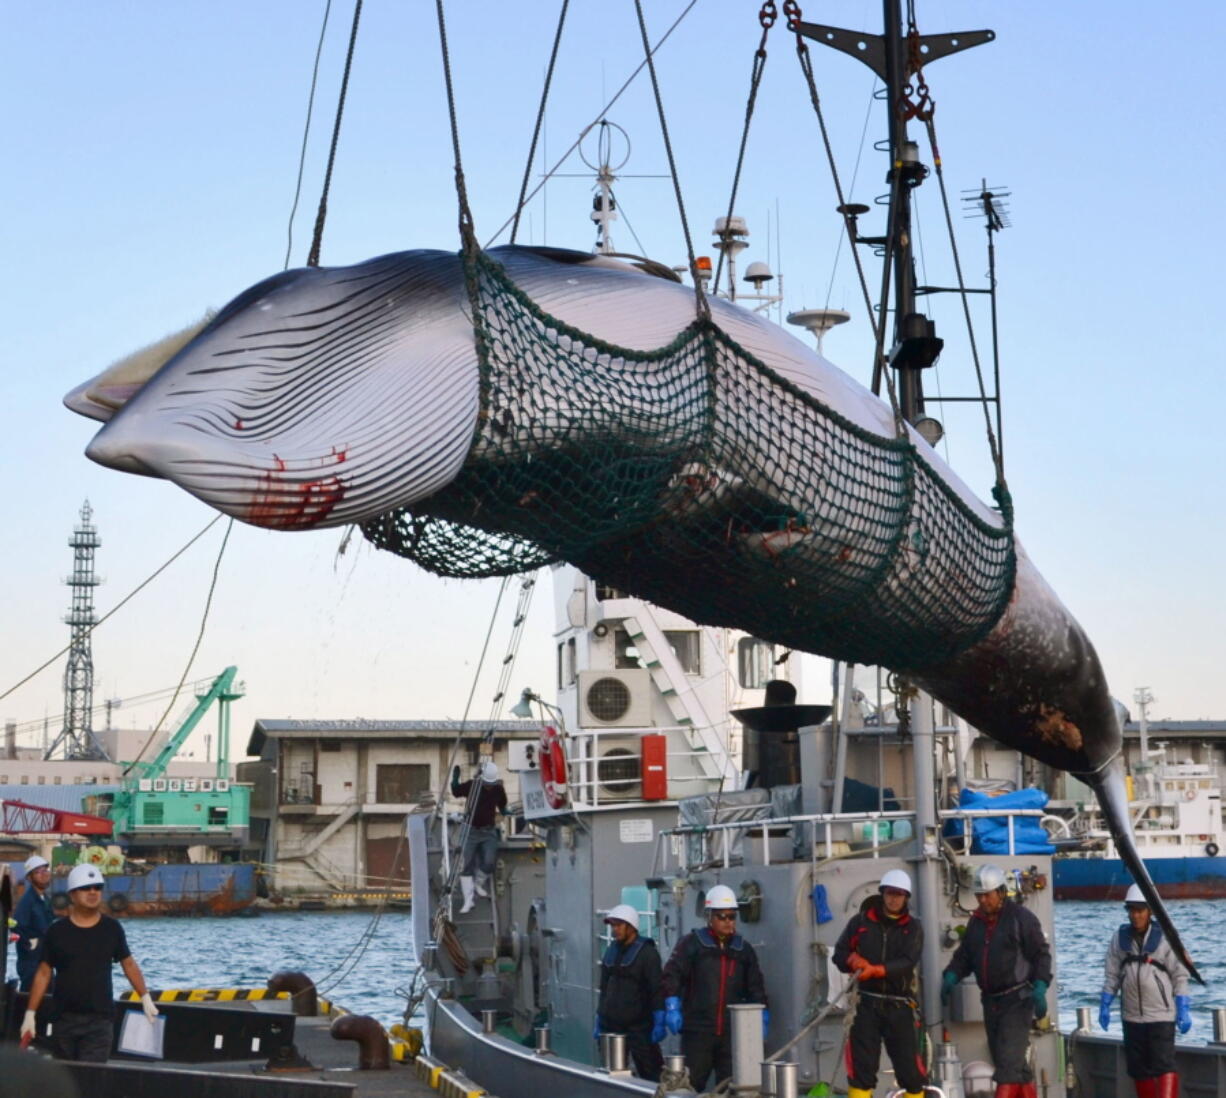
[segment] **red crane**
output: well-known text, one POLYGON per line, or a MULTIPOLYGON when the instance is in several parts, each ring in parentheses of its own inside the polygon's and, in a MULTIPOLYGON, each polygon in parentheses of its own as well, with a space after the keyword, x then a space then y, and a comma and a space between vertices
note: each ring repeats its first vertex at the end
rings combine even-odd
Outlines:
POLYGON ((14 800, 0 800, 0 833, 54 833, 109 836, 113 833, 112 821, 106 818, 82 813, 34 805, 14 800))

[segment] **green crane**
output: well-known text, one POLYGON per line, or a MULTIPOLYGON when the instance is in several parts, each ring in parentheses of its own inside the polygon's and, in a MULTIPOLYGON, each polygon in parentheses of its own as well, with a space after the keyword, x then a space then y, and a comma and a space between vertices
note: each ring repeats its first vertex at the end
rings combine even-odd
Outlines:
POLYGON ((197 694, 195 707, 152 761, 134 763, 112 803, 111 814, 116 834, 143 845, 153 842, 229 845, 239 845, 245 840, 249 827, 250 787, 229 781, 230 703, 243 695, 242 688, 234 685, 238 668, 228 666, 203 693, 197 694), (219 708, 217 769, 213 778, 166 778, 168 765, 215 701, 219 708))

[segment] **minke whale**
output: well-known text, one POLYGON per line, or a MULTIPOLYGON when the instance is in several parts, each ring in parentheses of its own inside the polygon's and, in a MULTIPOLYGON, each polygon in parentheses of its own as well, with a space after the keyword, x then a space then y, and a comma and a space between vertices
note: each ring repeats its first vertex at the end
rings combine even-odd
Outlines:
MULTIPOLYGON (((90 459, 118 470, 168 479, 217 510, 258 526, 288 531, 360 523, 368 534, 397 514, 426 514, 543 546, 598 578, 707 624, 737 626, 792 648, 900 670, 983 733, 1042 762, 1074 774, 1094 789, 1120 854, 1190 974, 1201 980, 1138 854, 1127 810, 1120 720, 1094 646, 1013 537, 1000 512, 982 502, 914 431, 901 441, 891 408, 782 328, 723 300, 709 300, 716 362, 724 334, 759 365, 753 387, 736 387, 723 376, 700 377, 706 442, 700 457, 685 450, 681 390, 660 386, 654 360, 615 354, 665 348, 696 320, 694 291, 615 259, 559 250, 508 246, 486 256, 549 319, 540 337, 567 354, 575 343, 567 328, 597 337, 578 357, 579 380, 553 386, 511 378, 493 407, 488 370, 516 371, 516 342, 503 339, 499 362, 484 372, 464 264, 455 253, 422 250, 390 254, 348 267, 291 269, 255 285, 206 320, 117 364, 67 394, 68 408, 105 423, 85 450, 90 459), (806 581, 805 566, 853 572, 870 547, 855 523, 837 531, 814 516, 816 499, 843 492, 841 465, 819 445, 772 427, 780 394, 797 393, 858 438, 907 446, 932 483, 912 489, 911 511, 897 519, 905 550, 887 570, 864 569, 859 588, 806 581), (669 568, 658 574, 638 568, 633 539, 605 525, 613 505, 580 486, 566 502, 566 520, 590 523, 591 537, 578 549, 550 543, 563 509, 544 492, 518 489, 509 501, 488 500, 467 476, 475 466, 496 470, 514 451, 545 468, 556 451, 578 452, 615 435, 621 454, 676 452, 646 512, 631 520, 669 568), (957 498, 970 526, 1009 544, 1011 567, 999 599, 972 599, 974 578, 955 553, 923 540, 921 510, 944 497, 957 498), (718 614, 706 613, 668 579, 698 566, 685 548, 704 538, 705 560, 729 557, 747 582, 725 584, 718 614), (908 606, 932 594, 976 610, 914 626, 905 658, 897 657, 867 620, 882 607, 907 621, 908 606), (632 396, 614 401, 582 382, 584 365, 619 368, 632 396), (734 414, 764 426, 749 442, 721 437, 734 414), (769 532, 740 521, 752 500, 757 512, 789 516, 769 532), (820 629, 815 612, 831 604, 838 610, 820 629), (764 602, 779 608, 764 627, 759 615, 764 602), (531 424, 517 404, 535 401, 531 424)), ((867 483, 886 482, 893 475, 884 459, 867 483)))

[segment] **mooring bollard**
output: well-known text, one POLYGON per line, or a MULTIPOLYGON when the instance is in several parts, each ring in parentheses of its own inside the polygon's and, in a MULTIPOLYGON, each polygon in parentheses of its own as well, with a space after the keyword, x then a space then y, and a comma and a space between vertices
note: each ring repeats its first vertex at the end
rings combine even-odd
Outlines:
POLYGON ((550 1027, 547 1025, 542 1025, 535 1028, 536 1044, 536 1054, 551 1054, 550 1031, 550 1027))
POLYGON ((1093 1012, 1091 1007, 1079 1007, 1075 1009, 1077 1021, 1076 1032, 1081 1033, 1088 1033, 1092 1031, 1092 1020, 1093 1012))
POLYGON ((483 1033, 488 1035, 496 1032, 498 1011, 494 1009, 482 1009, 481 1014, 483 1033))
POLYGON ((318 1000, 315 986, 309 977, 304 973, 296 971, 279 971, 267 980, 267 987, 270 992, 290 992, 293 1014, 302 1017, 315 1017, 318 1013, 318 1000))

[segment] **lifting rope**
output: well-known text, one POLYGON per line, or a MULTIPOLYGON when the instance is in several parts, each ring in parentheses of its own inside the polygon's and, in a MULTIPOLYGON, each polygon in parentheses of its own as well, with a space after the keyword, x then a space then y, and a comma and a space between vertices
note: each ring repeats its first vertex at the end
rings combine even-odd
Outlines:
MULTIPOLYGON (((794 0, 785 0, 783 8, 788 27, 795 35, 797 57, 819 127, 838 202, 870 325, 875 337, 875 347, 871 387, 874 394, 879 396, 883 377, 886 383, 889 400, 900 434, 902 418, 892 377, 885 368, 884 349, 886 314, 884 303, 880 314, 875 311, 868 287, 867 279, 857 247, 854 217, 845 196, 815 80, 810 52, 800 31, 803 15, 799 4, 794 0)), ((885 266, 887 280, 891 257, 887 250, 885 266)))
MULTIPOLYGON (((725 231, 730 227, 746 150, 750 127, 759 88, 767 59, 766 43, 768 35, 779 14, 774 0, 765 0, 758 17, 762 30, 762 35, 755 53, 751 73, 750 91, 747 100, 745 118, 731 190, 725 223, 725 231)), ((721 247, 712 284, 717 294, 726 251, 721 247)))
POLYGON ((316 49, 302 139, 294 194, 287 226, 287 244, 283 267, 289 269, 293 246, 293 228, 300 198, 305 169, 306 156, 313 115, 321 57, 330 16, 332 0, 327 0, 316 49))
POLYGON ((517 203, 510 238, 511 245, 516 242, 520 218, 526 202, 526 194, 529 183, 532 166, 543 122, 567 12, 569 0, 563 0, 537 116, 517 203))
POLYGON ((710 322, 710 310, 699 274, 696 257, 683 199, 660 90, 642 8, 642 0, 634 0, 647 67, 649 72, 663 140, 669 164, 670 173, 687 250, 690 271, 694 286, 698 315, 703 322, 710 322))
POLYGON ((322 238, 327 212, 327 203, 338 145, 341 126, 362 8, 363 0, 355 0, 354 14, 333 129, 328 160, 315 223, 312 243, 307 261, 308 266, 317 267, 319 263, 322 238))

